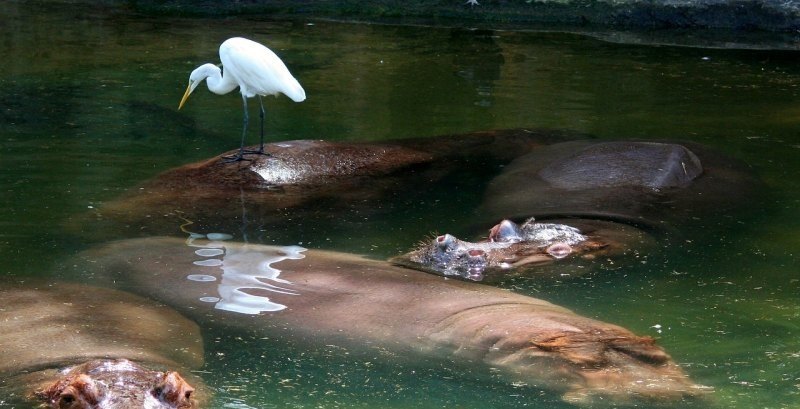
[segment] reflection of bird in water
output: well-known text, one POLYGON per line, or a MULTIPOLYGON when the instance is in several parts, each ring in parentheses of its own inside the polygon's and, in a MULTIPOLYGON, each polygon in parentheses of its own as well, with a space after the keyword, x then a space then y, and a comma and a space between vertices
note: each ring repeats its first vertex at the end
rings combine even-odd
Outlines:
POLYGON ((214 289, 219 297, 213 295, 213 291, 209 291, 209 295, 198 298, 202 302, 215 303, 213 308, 245 314, 257 314, 267 311, 275 312, 285 309, 286 305, 271 301, 264 293, 278 293, 288 295, 300 295, 297 291, 291 288, 292 282, 279 278, 281 271, 271 265, 287 259, 295 260, 304 258, 303 252, 307 250, 299 246, 270 246, 227 242, 234 236, 224 233, 210 233, 206 234, 191 232, 187 227, 195 223, 183 216, 183 212, 176 210, 177 216, 185 222, 179 226, 181 230, 188 235, 185 244, 191 248, 198 248, 193 253, 202 258, 193 262, 195 266, 212 268, 205 274, 190 274, 185 277, 189 281, 205 283, 215 283, 214 289), (244 290, 257 291, 256 295, 244 290))
POLYGON ((263 122, 265 113, 261 96, 284 94, 297 103, 306 99, 305 91, 276 54, 263 45, 247 39, 237 37, 228 39, 221 44, 219 52, 223 70, 211 63, 202 65, 191 72, 187 89, 180 102, 179 109, 184 105, 189 96, 201 81, 205 80, 210 91, 221 95, 232 91, 238 86, 242 95, 244 112, 242 139, 239 154, 228 159, 235 161, 242 160, 245 153, 264 154, 263 122), (248 121, 247 99, 258 95, 260 104, 261 132, 260 149, 256 151, 244 151, 244 145, 248 121))

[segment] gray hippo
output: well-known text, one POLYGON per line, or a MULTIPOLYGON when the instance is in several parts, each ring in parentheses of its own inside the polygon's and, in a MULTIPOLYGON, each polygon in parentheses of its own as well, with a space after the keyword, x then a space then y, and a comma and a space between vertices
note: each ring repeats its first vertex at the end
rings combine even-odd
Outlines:
POLYGON ((592 260, 599 256, 616 256, 635 251, 644 251, 654 243, 651 233, 661 236, 697 225, 719 213, 729 215, 752 193, 757 183, 743 167, 696 144, 690 144, 691 150, 682 144, 628 141, 620 142, 570 141, 541 148, 516 158, 489 185, 476 217, 482 220, 501 218, 527 220, 520 225, 505 219, 490 230, 488 237, 474 243, 446 234, 423 242, 410 252, 392 259, 397 264, 437 274, 478 281, 488 277, 495 280, 514 275, 547 275, 541 265, 565 258, 592 260))
POLYGON ((202 323, 260 331, 272 339, 288 338, 314 346, 342 345, 352 352, 372 348, 402 356, 407 354, 454 361, 472 366, 477 374, 498 370, 509 380, 557 391, 565 401, 576 403, 611 402, 673 401, 704 395, 708 390, 692 382, 676 362, 650 338, 638 336, 618 326, 584 317, 548 302, 479 284, 450 280, 354 255, 289 246, 285 247, 216 241, 193 235, 190 239, 166 238, 143 238, 114 242, 82 252, 74 262, 79 274, 146 294, 170 305, 202 323))
MULTIPOLYGON (((0 313, 0 387, 6 403, 25 400, 36 401, 49 408, 112 409, 154 408, 160 409, 195 408, 200 402, 196 391, 175 369, 185 370, 200 367, 203 362, 203 346, 198 326, 170 308, 130 294, 115 290, 63 283, 37 286, 12 284, 0 286, 0 299, 4 300, 0 313)), ((199 381, 192 380, 201 392, 199 381)))
POLYGON ((752 197, 759 183, 745 166, 696 143, 667 143, 647 141, 571 141, 556 144, 530 152, 515 159, 489 185, 478 213, 487 222, 503 219, 518 220, 536 216, 537 220, 562 217, 609 220, 656 230, 674 230, 702 224, 702 219, 741 209, 746 199, 752 197))

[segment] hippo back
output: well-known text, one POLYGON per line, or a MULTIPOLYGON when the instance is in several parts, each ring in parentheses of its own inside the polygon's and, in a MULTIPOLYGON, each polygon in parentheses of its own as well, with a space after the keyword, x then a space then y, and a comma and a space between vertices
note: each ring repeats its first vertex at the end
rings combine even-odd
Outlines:
POLYGON ((125 358, 172 367, 195 368, 202 365, 203 355, 202 339, 197 325, 166 306, 121 291, 87 286, 61 283, 48 286, 16 288, 12 286, 0 288, 0 296, 8 307, 0 311, 0 374, 74 364, 96 358, 125 358))
POLYGON ((533 216, 538 218, 575 217, 611 220, 657 229, 669 229, 683 226, 693 218, 716 214, 737 208, 759 183, 744 166, 697 144, 685 143, 574 141, 556 144, 532 152, 516 159, 489 186, 479 213, 485 224, 505 218, 520 220, 533 216))

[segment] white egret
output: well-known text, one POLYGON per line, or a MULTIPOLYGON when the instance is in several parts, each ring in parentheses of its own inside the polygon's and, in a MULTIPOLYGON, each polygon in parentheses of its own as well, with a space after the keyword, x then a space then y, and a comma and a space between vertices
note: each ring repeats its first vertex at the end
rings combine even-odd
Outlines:
POLYGON ((261 96, 284 94, 297 103, 306 99, 305 91, 276 54, 263 45, 245 38, 235 37, 225 41, 220 45, 219 54, 222 65, 222 69, 216 65, 208 63, 200 66, 191 72, 188 86, 180 102, 178 109, 182 108, 189 96, 204 79, 210 91, 220 95, 228 93, 239 87, 242 96, 244 113, 242 139, 239 154, 228 159, 236 161, 242 160, 245 153, 264 154, 263 122, 265 113, 261 96), (261 107, 260 115, 261 121, 261 136, 260 149, 256 151, 245 151, 244 146, 248 123, 248 114, 247 99, 258 96, 261 107))

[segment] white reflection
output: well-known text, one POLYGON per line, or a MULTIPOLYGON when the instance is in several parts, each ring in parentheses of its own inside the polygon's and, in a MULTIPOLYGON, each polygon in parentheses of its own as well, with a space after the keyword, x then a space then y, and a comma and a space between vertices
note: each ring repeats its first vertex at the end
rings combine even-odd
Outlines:
POLYGON ((206 257, 211 257, 215 256, 222 255, 224 254, 224 250, 217 248, 212 249, 208 249, 202 248, 204 249, 199 249, 194 252, 199 256, 206 257))
MULTIPOLYGON (((281 271, 271 265, 286 259, 302 259, 305 248, 298 246, 271 246, 221 242, 222 234, 214 234, 214 240, 204 241, 202 235, 192 234, 186 241, 187 246, 199 248, 194 254, 201 257, 214 257, 194 261, 193 264, 211 268, 221 268, 222 274, 216 285, 219 297, 201 297, 201 301, 215 303, 215 308, 244 314, 256 314, 283 310, 287 306, 271 301, 268 296, 251 294, 243 290, 263 292, 271 292, 290 295, 300 295, 289 287, 292 283, 279 277, 281 271)), ((217 281, 213 275, 193 274, 186 277, 190 281, 211 283, 217 281)), ((205 236, 211 240, 211 235, 205 236)))
POLYGON ((225 233, 209 233, 205 236, 210 240, 215 241, 220 241, 229 240, 233 238, 233 236, 229 234, 225 233))
POLYGON ((195 274, 193 274, 186 277, 188 280, 200 282, 209 282, 216 281, 216 277, 209 275, 195 274))
POLYGON ((294 164, 287 164, 279 160, 268 160, 256 165, 251 165, 250 170, 257 174, 268 184, 278 184, 296 183, 300 180, 301 176, 308 174, 308 169, 298 169, 298 165, 301 167, 308 167, 308 165, 294 164))
POLYGON ((223 264, 223 260, 219 259, 204 259, 206 260, 202 260, 194 261, 193 264, 201 266, 205 266, 210 267, 220 266, 223 264))

